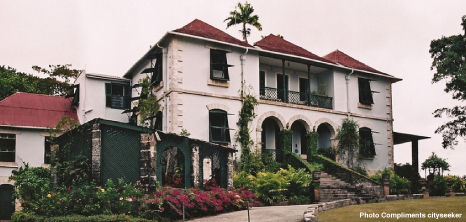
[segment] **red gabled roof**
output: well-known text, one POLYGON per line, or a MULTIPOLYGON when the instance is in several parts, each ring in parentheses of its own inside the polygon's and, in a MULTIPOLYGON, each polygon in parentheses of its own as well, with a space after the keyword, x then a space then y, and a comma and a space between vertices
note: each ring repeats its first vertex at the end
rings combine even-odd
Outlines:
POLYGON ((333 64, 334 63, 326 59, 316 55, 306 50, 301 47, 296 45, 281 38, 272 34, 269 35, 256 43, 255 42, 254 46, 257 46, 265 50, 282 53, 298 56, 307 58, 324 62, 333 64))
POLYGON ((72 98, 67 98, 63 97, 28 93, 18 92, 0 101, 0 125, 31 127, 55 127, 57 122, 64 116, 68 116, 78 122, 79 122, 76 110, 72 108, 71 103, 72 98))
POLYGON ((347 67, 369 72, 381 74, 389 76, 391 76, 391 75, 384 73, 373 68, 357 60, 342 52, 338 50, 336 50, 324 56, 323 57, 329 60, 338 64, 340 64, 347 67))
POLYGON ((234 44, 245 47, 253 47, 246 42, 239 40, 220 30, 198 19, 195 19, 190 23, 179 29, 173 30, 175 32, 187 34, 201 37, 229 43, 234 44))

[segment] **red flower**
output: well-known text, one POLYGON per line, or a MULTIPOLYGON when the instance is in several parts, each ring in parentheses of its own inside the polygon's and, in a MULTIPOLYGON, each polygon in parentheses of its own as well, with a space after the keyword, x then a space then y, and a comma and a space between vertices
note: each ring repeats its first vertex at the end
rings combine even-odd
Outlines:
POLYGON ((54 196, 56 196, 56 193, 51 194, 54 196))
POLYGON ((70 186, 67 188, 69 192, 70 190, 71 192, 71 187, 70 186))

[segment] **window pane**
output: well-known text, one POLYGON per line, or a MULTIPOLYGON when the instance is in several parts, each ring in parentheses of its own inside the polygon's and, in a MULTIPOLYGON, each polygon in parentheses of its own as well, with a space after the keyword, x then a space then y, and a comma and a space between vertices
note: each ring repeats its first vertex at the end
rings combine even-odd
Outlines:
POLYGON ((112 84, 112 95, 114 95, 123 96, 124 94, 124 85, 118 84, 112 84))
POLYGON ((227 113, 221 110, 211 110, 209 113, 210 130, 210 134, 211 142, 230 142, 230 137, 228 125, 227 113))
POLYGON ((15 162, 15 136, 17 135, 11 134, 0 134, 0 161, 7 162, 15 162))

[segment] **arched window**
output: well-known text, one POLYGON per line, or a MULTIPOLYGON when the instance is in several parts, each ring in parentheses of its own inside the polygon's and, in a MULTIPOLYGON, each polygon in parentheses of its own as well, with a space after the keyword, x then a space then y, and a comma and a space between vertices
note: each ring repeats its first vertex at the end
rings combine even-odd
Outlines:
POLYGON ((209 126, 210 142, 218 143, 223 144, 230 143, 230 135, 228 123, 227 112, 217 109, 211 109, 213 110, 209 110, 209 126))
POLYGON ((360 145, 359 152, 359 156, 363 157, 370 158, 374 157, 376 155, 375 150, 375 145, 373 141, 371 128, 363 127, 359 129, 359 135, 360 139, 359 140, 359 147, 360 145))

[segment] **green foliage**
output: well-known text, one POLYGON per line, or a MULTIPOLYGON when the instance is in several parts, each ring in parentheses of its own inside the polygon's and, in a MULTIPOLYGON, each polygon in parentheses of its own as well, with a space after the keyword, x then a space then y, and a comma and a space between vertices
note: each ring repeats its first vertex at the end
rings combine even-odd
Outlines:
POLYGON ((256 117, 255 108, 258 104, 257 100, 254 96, 250 94, 243 95, 243 103, 241 109, 239 113, 239 117, 237 125, 240 129, 236 132, 235 139, 239 144, 241 148, 241 160, 240 164, 241 170, 245 171, 254 175, 262 169, 263 169, 263 165, 259 154, 251 154, 251 146, 253 145, 253 141, 250 137, 249 123, 256 117))
POLYGON ((312 95, 325 96, 325 97, 328 96, 325 91, 325 89, 326 83, 323 81, 319 81, 318 83, 318 87, 317 91, 312 91, 311 93, 312 95))
POLYGON ((25 163, 23 167, 22 165, 18 170, 13 170, 12 175, 8 178, 11 180, 15 180, 14 187, 15 187, 13 195, 15 198, 19 199, 23 207, 39 207, 38 200, 44 197, 44 194, 50 190, 50 170, 46 168, 38 167, 29 167, 29 164, 25 163))
POLYGON ((421 186, 419 182, 420 178, 421 178, 418 172, 414 169, 413 169, 412 165, 408 163, 404 164, 396 164, 395 162, 394 171, 395 169, 395 174, 403 178, 407 178, 410 182, 411 186, 411 193, 419 193, 421 186))
POLYGON ((97 215, 91 216, 73 215, 69 215, 61 217, 56 217, 58 216, 52 217, 42 216, 31 213, 27 213, 23 211, 16 211, 12 216, 11 221, 14 222, 150 222, 154 222, 154 220, 149 220, 141 218, 133 217, 126 215, 97 215))
POLYGON ((317 132, 313 131, 312 132, 308 132, 306 136, 307 136, 307 139, 308 143, 306 149, 307 147, 307 160, 308 162, 312 162, 312 157, 316 156, 318 151, 318 138, 319 136, 317 132))
POLYGON ((315 162, 310 163, 302 159, 301 157, 294 153, 290 153, 286 159, 287 159, 286 163, 292 167, 296 169, 303 169, 308 173, 310 173, 316 170, 320 170, 324 168, 323 167, 321 163, 315 162))
MULTIPOLYGON (((447 37, 443 36, 442 38, 431 41, 429 53, 430 53, 433 60, 432 62, 431 69, 436 71, 432 79, 432 83, 436 83, 445 80, 446 84, 444 91, 447 93, 452 93, 452 98, 462 101, 466 100, 466 60, 464 59, 466 56, 466 15, 462 17, 462 23, 461 23, 464 33, 447 37)), ((441 108, 434 111, 434 117, 440 118, 443 115, 454 119, 442 125, 436 129, 435 133, 441 133, 443 138, 442 144, 443 148, 452 148, 458 144, 457 136, 465 138, 466 134, 465 120, 466 118, 466 106, 456 106, 452 108, 441 108)))
POLYGON ((145 124, 147 119, 150 117, 154 117, 158 111, 160 107, 157 97, 154 95, 152 95, 152 86, 150 83, 150 78, 146 77, 142 79, 139 82, 142 86, 140 98, 138 101, 138 108, 137 108, 140 120, 140 124, 145 124))
POLYGON ((278 147, 282 147, 283 150, 285 155, 291 153, 292 153, 292 133, 293 131, 288 129, 284 129, 280 131, 280 138, 278 147))
POLYGON ((244 187, 255 193, 260 201, 267 204, 273 204, 282 201, 288 201, 291 203, 305 201, 309 201, 311 189, 312 176, 304 169, 299 169, 297 170, 289 165, 288 170, 282 169, 274 173, 265 171, 260 172, 255 176, 242 172, 234 175, 234 187, 244 187))
POLYGON ((342 124, 337 130, 338 132, 336 138, 339 142, 338 143, 338 150, 341 161, 345 163, 348 168, 355 168, 356 164, 359 144, 359 135, 358 131, 359 127, 356 121, 346 118, 342 120, 342 124))
POLYGON ((261 155, 262 161, 264 165, 264 170, 270 172, 277 172, 282 166, 282 164, 276 161, 273 153, 262 153, 261 155))
POLYGON ((449 175, 444 177, 447 181, 448 179, 452 180, 452 188, 453 192, 466 192, 466 182, 464 178, 461 178, 457 176, 449 175))
POLYGON ((97 197, 103 204, 103 209, 104 213, 111 214, 120 214, 137 215, 138 212, 137 209, 139 205, 137 202, 137 198, 141 197, 142 195, 141 191, 135 187, 130 184, 125 183, 123 179, 119 179, 117 185, 114 185, 113 181, 110 178, 107 182, 106 187, 101 189, 97 193, 97 197))
POLYGON ((181 131, 180 136, 184 136, 189 137, 191 134, 185 129, 181 129, 181 131))
POLYGON ((401 176, 396 175, 394 171, 390 169, 386 168, 383 170, 379 170, 375 175, 371 176, 371 180, 372 179, 379 182, 379 183, 383 183, 382 175, 385 174, 390 174, 390 186, 389 184, 390 190, 390 194, 406 194, 410 192, 410 183, 408 179, 400 177, 401 176))
POLYGON ((430 190, 429 195, 434 196, 444 196, 446 191, 447 191, 447 186, 445 178, 443 176, 437 175, 436 177, 435 175, 431 188, 430 186, 430 190))
POLYGON ((421 165, 421 169, 425 170, 426 169, 433 169, 433 173, 440 173, 440 170, 445 171, 449 171, 449 169, 450 165, 447 163, 445 159, 439 157, 433 152, 432 151, 432 155, 427 158, 421 165))
POLYGON ((264 165, 262 161, 261 155, 257 153, 252 153, 248 155, 242 155, 240 164, 241 170, 247 173, 255 176, 259 172, 263 171, 265 166, 264 165))
POLYGON ((10 67, 0 66, 0 90, 0 100, 1 100, 17 92, 24 92, 41 94, 52 95, 58 95, 63 96, 69 93, 69 86, 70 88, 69 80, 74 78, 83 70, 70 69, 71 65, 59 65, 57 66, 49 66, 51 70, 44 73, 49 75, 51 77, 43 78, 20 72, 17 72, 15 68, 10 67), (59 77, 66 80, 64 82, 56 79, 55 77, 59 77))
POLYGON ((325 170, 325 172, 333 175, 337 175, 343 180, 349 183, 352 183, 361 180, 366 180, 371 181, 376 183, 380 183, 379 182, 368 177, 364 175, 346 167, 328 158, 321 155, 317 155, 316 158, 315 162, 321 164, 325 170))
POLYGON ((333 148, 331 147, 324 147, 326 148, 321 148, 317 149, 317 154, 324 156, 334 161, 335 161, 336 157, 335 156, 335 152, 333 148))
POLYGON ((225 19, 224 22, 228 20, 227 27, 228 28, 234 25, 238 24, 242 24, 242 29, 239 31, 243 34, 242 35, 244 41, 247 41, 247 36, 249 36, 251 31, 250 28, 246 28, 246 25, 251 25, 256 28, 260 31, 262 30, 262 27, 258 20, 260 18, 256 15, 252 15, 254 11, 254 8, 247 1, 245 4, 241 4, 239 1, 238 4, 239 11, 235 10, 230 12, 230 16, 225 19))

